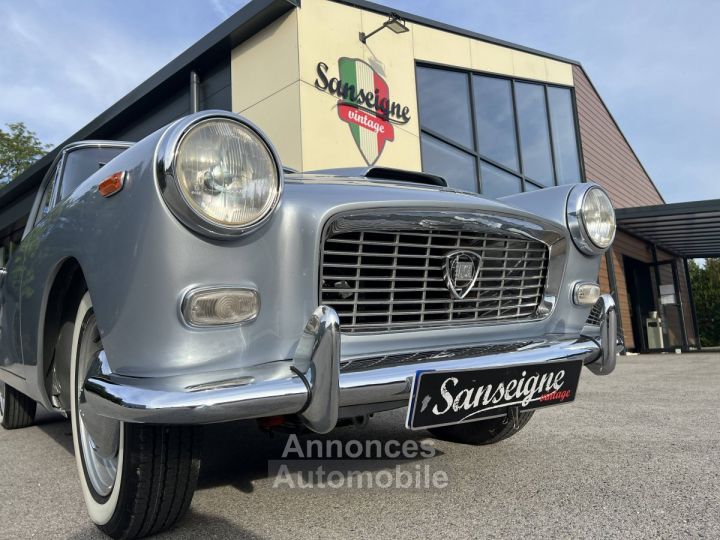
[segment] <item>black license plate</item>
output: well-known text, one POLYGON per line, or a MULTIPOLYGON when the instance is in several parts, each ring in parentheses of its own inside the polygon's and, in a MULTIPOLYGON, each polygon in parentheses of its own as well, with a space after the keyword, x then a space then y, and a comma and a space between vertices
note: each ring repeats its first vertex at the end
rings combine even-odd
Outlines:
POLYGON ((407 416, 407 428, 420 429, 468 422, 506 415, 514 406, 523 411, 574 401, 582 365, 582 360, 573 360, 520 366, 452 371, 417 371, 415 378, 407 416))

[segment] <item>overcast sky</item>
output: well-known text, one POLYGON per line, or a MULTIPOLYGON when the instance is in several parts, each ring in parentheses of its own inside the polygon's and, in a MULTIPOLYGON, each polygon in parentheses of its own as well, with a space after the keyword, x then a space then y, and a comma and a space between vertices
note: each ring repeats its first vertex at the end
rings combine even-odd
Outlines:
MULTIPOLYGON (((387 5, 478 32, 581 61, 639 157, 668 202, 720 198, 720 114, 718 53, 720 49, 720 0, 450 0, 384 0, 387 5)), ((46 142, 59 144, 245 4, 245 0, 63 0, 0 0, 0 124, 22 120, 46 142)))

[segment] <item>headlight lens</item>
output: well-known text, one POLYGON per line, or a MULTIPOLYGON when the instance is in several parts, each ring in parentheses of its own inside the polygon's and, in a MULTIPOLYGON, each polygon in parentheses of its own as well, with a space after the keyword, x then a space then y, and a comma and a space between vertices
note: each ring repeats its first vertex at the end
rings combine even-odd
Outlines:
POLYGON ((596 255, 608 249, 614 239, 616 226, 614 209, 610 200, 605 191, 596 185, 580 184, 573 187, 569 195, 567 205, 567 217, 568 227, 574 242, 580 251, 588 255, 596 255))
POLYGON ((589 238, 594 245, 601 249, 607 249, 613 241, 615 233, 616 226, 614 210, 610 200, 603 190, 596 188, 592 188, 586 192, 582 205, 581 217, 586 231, 589 238))
POLYGON ((279 196, 280 188, 279 168, 269 148, 257 133, 248 127, 236 121, 220 118, 212 118, 196 124, 185 134, 177 148, 175 166, 176 181, 184 198, 192 210, 202 218, 223 228, 242 229, 258 222, 271 212, 279 196))

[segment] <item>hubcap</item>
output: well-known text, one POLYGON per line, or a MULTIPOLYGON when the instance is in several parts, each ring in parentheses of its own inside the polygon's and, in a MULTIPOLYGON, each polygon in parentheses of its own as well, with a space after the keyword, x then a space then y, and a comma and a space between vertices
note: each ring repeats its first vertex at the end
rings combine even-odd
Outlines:
POLYGON ((108 368, 94 317, 87 326, 81 344, 78 361, 78 385, 77 400, 80 443, 88 479, 99 496, 108 496, 112 491, 118 470, 119 445, 121 422, 98 415, 85 399, 85 386, 88 378, 101 374, 108 368))

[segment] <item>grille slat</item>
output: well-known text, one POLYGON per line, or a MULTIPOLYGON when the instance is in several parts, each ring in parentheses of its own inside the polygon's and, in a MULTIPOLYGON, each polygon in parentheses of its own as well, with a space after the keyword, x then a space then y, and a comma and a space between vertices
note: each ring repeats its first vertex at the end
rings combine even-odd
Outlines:
MULTIPOLYGON (((518 256, 516 257, 490 257, 484 258, 484 260, 505 261, 536 261, 541 262, 545 258, 540 256, 536 257, 526 257, 518 256)), ((401 258, 410 259, 436 259, 440 260, 444 259, 444 255, 404 254, 401 258)), ((364 255, 368 257, 387 258, 393 257, 391 254, 366 252, 364 255)), ((330 250, 325 251, 325 256, 330 256, 335 255, 344 257, 348 255, 348 252, 345 252, 330 250)))
MULTIPOLYGON (((432 292, 447 291, 447 287, 431 287, 409 288, 401 287, 403 288, 382 288, 342 289, 342 293, 354 293, 358 292, 373 293, 407 292, 423 292, 421 291, 432 292)), ((486 287, 482 287, 482 291, 500 291, 505 289, 505 287, 486 287)), ((322 292, 338 292, 338 288, 323 288, 322 292)), ((535 285, 539 287, 543 284, 539 283, 535 285)), ((533 281, 540 281, 536 277, 533 281)), ((498 281, 496 279, 492 281, 498 281)), ((471 301, 469 299, 465 301, 471 301)), ((475 298, 472 299, 474 302, 475 298)))
POLYGON ((321 303, 331 306, 338 312, 343 332, 354 332, 407 329, 493 321, 522 320, 533 318, 541 300, 547 276, 548 248, 543 242, 494 233, 482 234, 475 231, 397 229, 388 231, 366 230, 341 230, 331 234, 325 239, 321 262, 321 303), (445 284, 443 265, 446 255, 453 250, 466 250, 476 252, 483 262, 476 282, 466 298, 456 299, 445 284))
MULTIPOLYGON (((448 239, 454 241, 457 239, 456 231, 446 231, 446 233, 438 232, 436 229, 432 234, 433 239, 448 239)), ((404 236, 417 237, 423 239, 427 238, 429 232, 423 231, 404 230, 399 232, 404 236)), ((484 240, 487 236, 483 233, 474 233, 467 231, 462 231, 464 239, 473 240, 484 240)), ((335 237, 326 239, 326 242, 351 243, 356 243, 356 241, 335 237)), ((524 243, 526 240, 511 238, 505 239, 516 243, 524 243)), ((374 240, 369 240, 367 244, 378 243, 382 243, 382 241, 374 240)), ((425 246, 424 240, 420 240, 416 245, 425 246)), ((394 241, 388 240, 383 242, 394 245, 394 241)), ((539 251, 543 251, 541 247, 536 247, 539 251)))
MULTIPOLYGON (((352 280, 352 276, 344 275, 336 275, 332 276, 324 276, 324 280, 346 280, 350 277, 352 280)), ((388 278, 384 277, 369 277, 363 276, 361 281, 388 281, 388 278)), ((495 277, 489 277, 483 278, 479 277, 477 281, 479 282, 488 281, 499 281, 499 278, 495 277)), ((429 277, 424 281, 429 282, 444 282, 444 277, 437 278, 429 277)), ((416 278, 402 278, 396 277, 394 281, 411 281, 417 283, 418 279, 416 278)), ((510 277, 503 280, 506 281, 521 281, 525 278, 519 277, 510 277)), ((527 278, 533 280, 541 280, 545 277, 535 277, 533 278, 527 278)), ((329 288, 325 288, 322 290, 335 291, 338 289, 329 288)), ((447 290, 445 286, 441 288, 437 290, 447 290)), ((364 287, 360 290, 366 291, 368 290, 364 287)))
MULTIPOLYGON (((384 305, 388 303, 384 300, 333 300, 333 306, 348 305, 384 305)), ((416 300, 396 300, 391 303, 400 305, 407 304, 446 304, 448 300, 438 299, 427 299, 423 302, 416 300)), ((496 298, 484 298, 473 297, 459 300, 453 300, 457 304, 482 303, 497 302, 496 298)), ((540 292, 519 295, 510 297, 505 295, 504 300, 512 300, 534 298, 540 296, 540 292)))

